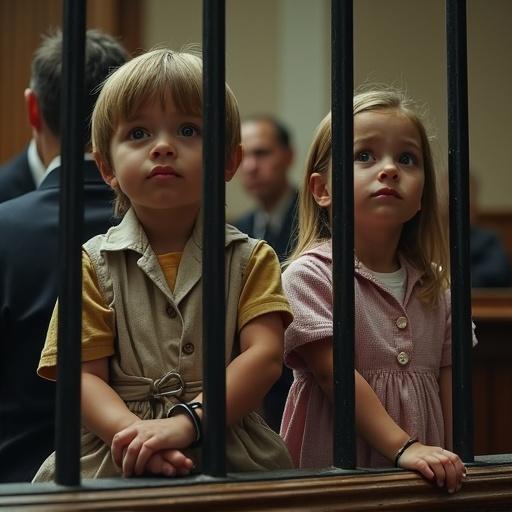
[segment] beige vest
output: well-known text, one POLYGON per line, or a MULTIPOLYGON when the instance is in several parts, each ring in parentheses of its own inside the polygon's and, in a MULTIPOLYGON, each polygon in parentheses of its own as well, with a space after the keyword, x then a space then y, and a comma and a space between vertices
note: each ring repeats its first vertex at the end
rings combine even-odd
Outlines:
MULTIPOLYGON (((143 419, 162 418, 173 403, 192 400, 202 389, 202 287, 201 283, 202 231, 201 223, 197 222, 192 234, 185 247, 178 271, 174 292, 170 290, 158 261, 133 210, 129 210, 119 225, 110 229, 105 235, 96 236, 84 245, 93 265, 104 300, 115 312, 116 351, 110 362, 110 384, 127 404, 130 410, 143 419)), ((227 461, 230 472, 291 468, 291 462, 283 442, 254 412, 227 430, 227 461)), ((257 241, 228 225, 226 229, 225 255, 226 295, 226 323, 225 354, 226 366, 238 351, 237 326, 237 311, 246 267, 257 241)), ((112 461, 109 448, 95 435, 83 429, 82 438, 82 476, 88 478, 119 476, 119 470, 112 461)), ((53 461, 47 460, 37 474, 35 481, 53 477, 53 461)), ((200 466, 200 449, 188 453, 200 466)))

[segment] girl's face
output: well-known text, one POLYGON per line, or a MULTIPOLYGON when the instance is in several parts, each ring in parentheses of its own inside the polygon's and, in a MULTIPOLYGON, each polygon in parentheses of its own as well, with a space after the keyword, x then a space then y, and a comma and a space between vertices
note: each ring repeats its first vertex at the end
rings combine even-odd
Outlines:
POLYGON ((388 109, 358 113, 354 118, 354 201, 356 229, 387 228, 402 228, 403 224, 415 216, 420 209, 425 177, 422 144, 419 131, 410 119, 398 110, 388 109))

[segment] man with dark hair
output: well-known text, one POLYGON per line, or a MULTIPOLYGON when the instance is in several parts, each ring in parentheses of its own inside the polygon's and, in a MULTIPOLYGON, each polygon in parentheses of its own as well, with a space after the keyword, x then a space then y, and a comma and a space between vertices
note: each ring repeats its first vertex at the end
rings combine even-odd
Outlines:
POLYGON ((293 238, 296 225, 296 215, 297 191, 289 182, 289 170, 293 162, 294 152, 291 143, 290 135, 286 127, 278 120, 270 116, 264 115, 248 118, 242 124, 242 143, 244 150, 244 155, 239 172, 245 191, 258 203, 255 208, 234 222, 235 226, 252 237, 264 239, 273 247, 281 262, 287 257, 293 245, 293 238))
MULTIPOLYGON (((293 162, 294 153, 289 132, 283 124, 272 116, 262 115, 246 119, 242 124, 242 141, 244 155, 239 172, 245 191, 257 202, 257 207, 234 222, 235 226, 252 237, 266 240, 274 248, 281 262, 285 259, 293 248, 295 231, 297 223, 296 214, 298 196, 297 191, 289 182, 289 170, 293 162)), ((266 421, 275 431, 279 432, 282 414, 289 388, 293 379, 292 371, 284 366, 282 375, 266 396, 263 406, 263 411, 266 421)))
MULTIPOLYGON (((59 206, 61 114, 60 109, 62 45, 62 33, 58 33, 45 39, 33 58, 30 88, 25 91, 28 116, 33 132, 33 143, 44 169, 41 184, 34 190, 0 204, 0 236, 3 242, 0 246, 0 482, 30 481, 43 460, 54 449, 54 384, 43 380, 35 374, 49 321, 57 296, 59 206)), ((99 87, 111 70, 123 64, 127 58, 126 52, 112 37, 97 31, 88 31, 86 37, 85 76, 85 94, 83 99, 87 116, 84 126, 84 140, 89 141, 89 120, 99 87)), ((105 185, 89 153, 90 149, 88 141, 85 145, 83 190, 84 196, 84 241, 107 230, 112 220, 112 196, 110 188, 105 185)))
MULTIPOLYGON (((37 49, 32 60, 30 85, 24 92, 27 115, 33 134, 33 139, 25 150, 0 167, 0 203, 34 190, 41 184, 50 164, 60 152, 60 94, 62 33, 58 32, 44 40, 43 44, 37 49)), ((127 59, 126 51, 111 37, 94 30, 89 30, 86 42, 86 52, 94 58, 86 58, 85 73, 85 89, 88 93, 84 97, 84 112, 91 113, 99 91, 97 87, 106 76, 111 67, 116 67, 127 59)), ((84 126, 84 133, 88 132, 88 117, 84 126)))

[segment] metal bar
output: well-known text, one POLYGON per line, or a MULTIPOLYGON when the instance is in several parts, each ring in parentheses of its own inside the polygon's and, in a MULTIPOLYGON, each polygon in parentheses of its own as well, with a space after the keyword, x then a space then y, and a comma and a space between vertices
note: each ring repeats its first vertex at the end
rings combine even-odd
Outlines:
POLYGON ((446 0, 447 57, 448 65, 448 119, 449 153, 450 215, 450 226, 452 317, 453 412, 453 427, 454 449, 465 462, 474 461, 473 442, 472 370, 471 363, 472 340, 469 253, 469 170, 467 60, 466 0, 446 0))
POLYGON ((332 212, 333 282, 333 349, 334 371, 334 413, 333 466, 349 469, 356 467, 355 407, 354 402, 355 387, 354 378, 354 314, 354 225, 353 172, 353 0, 332 0, 331 10, 332 38, 332 192, 333 199, 332 212))
POLYGON ((80 431, 81 325, 81 250, 83 223, 83 158, 85 138, 84 133, 84 108, 81 100, 84 96, 85 0, 64 0, 63 26, 61 124, 61 187, 59 252, 60 256, 59 293, 58 358, 58 373, 56 407, 56 467, 55 480, 57 484, 72 486, 80 485, 80 431))
POLYGON ((203 166, 204 172, 203 229, 203 356, 204 410, 203 473, 218 477, 226 475, 226 448, 225 425, 226 418, 225 387, 225 271, 224 255, 225 235, 225 184, 224 180, 225 140, 225 0, 203 0, 203 101, 204 131, 203 166))

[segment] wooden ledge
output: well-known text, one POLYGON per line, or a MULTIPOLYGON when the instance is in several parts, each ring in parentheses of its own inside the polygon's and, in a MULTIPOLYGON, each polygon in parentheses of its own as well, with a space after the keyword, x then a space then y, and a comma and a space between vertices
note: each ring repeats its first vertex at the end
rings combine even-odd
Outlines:
POLYGON ((475 322, 495 321, 512 322, 512 288, 507 288, 479 289, 472 289, 471 297, 472 309, 472 315, 475 322))
POLYGON ((151 487, 141 487, 142 481, 133 481, 137 486, 127 487, 129 481, 123 481, 122 487, 105 489, 90 481, 85 482, 89 489, 83 488, 73 491, 47 485, 0 485, 0 507, 12 511, 68 511, 72 510, 89 511, 178 511, 182 512, 245 511, 259 512, 282 511, 399 511, 484 510, 489 511, 512 510, 512 464, 476 466, 468 468, 468 478, 460 492, 452 495, 436 488, 412 472, 402 471, 332 475, 327 472, 323 476, 277 480, 206 482, 204 477, 197 477, 190 486, 162 480, 152 480, 151 487), (27 489, 23 494, 22 487, 27 489))

